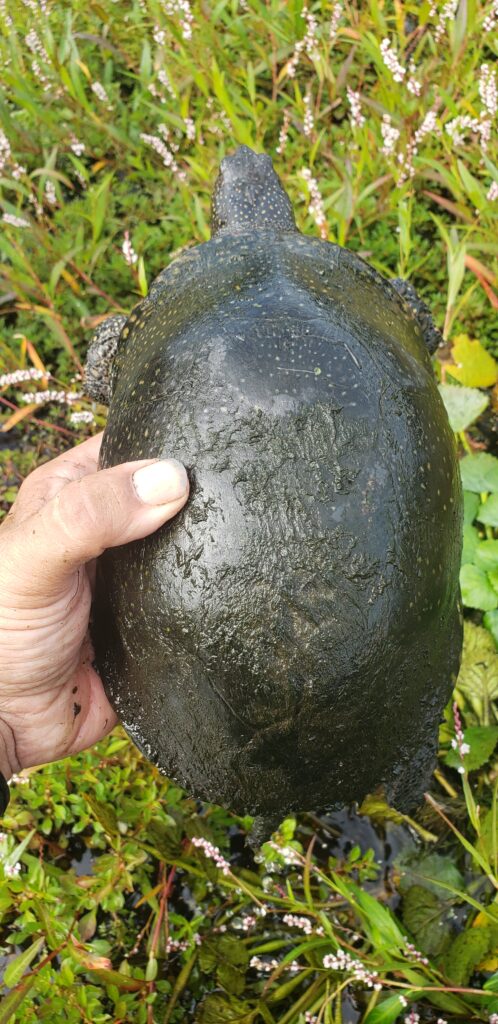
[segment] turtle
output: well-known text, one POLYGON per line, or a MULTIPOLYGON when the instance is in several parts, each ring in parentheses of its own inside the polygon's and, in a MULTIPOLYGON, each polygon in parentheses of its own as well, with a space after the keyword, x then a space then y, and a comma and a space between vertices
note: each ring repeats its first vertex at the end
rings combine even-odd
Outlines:
POLYGON ((408 281, 386 279, 354 252, 298 231, 290 201, 269 156, 243 145, 222 160, 213 192, 211 239, 182 251, 157 278, 129 315, 109 316, 95 332, 86 361, 86 391, 109 408, 99 463, 104 468, 133 459, 174 457, 186 465, 191 496, 181 513, 149 537, 105 552, 99 560, 92 634, 96 663, 109 698, 130 737, 151 762, 193 796, 254 817, 256 834, 263 840, 289 812, 327 812, 379 791, 402 812, 416 806, 429 782, 435 759, 439 724, 458 672, 462 640, 459 574, 462 525, 462 498, 454 438, 435 378, 430 357, 441 338, 428 309, 408 281))

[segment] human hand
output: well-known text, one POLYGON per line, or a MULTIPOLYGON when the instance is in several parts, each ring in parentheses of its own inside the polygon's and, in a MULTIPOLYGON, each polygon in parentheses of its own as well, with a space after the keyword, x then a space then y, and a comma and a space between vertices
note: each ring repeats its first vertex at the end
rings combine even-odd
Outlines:
POLYGON ((59 759, 88 748, 106 735, 118 721, 106 697, 100 677, 92 665, 93 652, 87 631, 96 558, 107 548, 145 537, 178 513, 188 497, 188 479, 184 467, 175 460, 139 460, 97 472, 102 433, 36 469, 24 481, 15 502, 0 529, 0 770, 7 780, 22 768, 59 759))

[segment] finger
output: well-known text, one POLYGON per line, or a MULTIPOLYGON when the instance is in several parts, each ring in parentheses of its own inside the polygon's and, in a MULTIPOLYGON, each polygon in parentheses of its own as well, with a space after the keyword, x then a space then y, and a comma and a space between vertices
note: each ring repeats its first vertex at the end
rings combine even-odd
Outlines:
POLYGON ((23 482, 11 510, 10 515, 19 523, 35 513, 69 483, 91 473, 95 473, 98 468, 98 460, 103 434, 100 432, 79 445, 65 452, 34 470, 23 482))
POLYGON ((105 549, 145 537, 178 513, 187 499, 189 487, 186 470, 181 463, 171 460, 142 460, 117 466, 84 476, 67 484, 18 530, 18 538, 11 536, 7 551, 15 595, 54 597, 77 567, 102 554, 105 549))

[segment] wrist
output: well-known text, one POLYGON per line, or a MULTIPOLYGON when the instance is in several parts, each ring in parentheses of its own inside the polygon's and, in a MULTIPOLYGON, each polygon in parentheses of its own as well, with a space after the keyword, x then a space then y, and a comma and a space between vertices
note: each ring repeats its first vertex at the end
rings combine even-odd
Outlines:
POLYGON ((7 783, 12 776, 20 771, 22 766, 20 764, 17 756, 15 739, 14 734, 11 728, 6 721, 0 718, 0 770, 7 783))

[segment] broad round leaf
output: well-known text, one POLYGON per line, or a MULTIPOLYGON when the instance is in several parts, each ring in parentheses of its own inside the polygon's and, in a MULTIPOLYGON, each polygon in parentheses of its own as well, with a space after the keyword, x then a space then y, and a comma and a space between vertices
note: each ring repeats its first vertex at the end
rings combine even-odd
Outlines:
POLYGON ((466 334, 456 336, 452 350, 452 356, 456 366, 449 368, 452 376, 459 380, 463 384, 471 388, 492 387, 498 379, 498 365, 496 361, 478 340, 471 340, 466 334))
POLYGON ((464 507, 464 523, 471 525, 475 518, 480 504, 478 495, 469 491, 463 491, 464 507))
POLYGON ((445 384, 438 387, 447 412, 450 424, 454 432, 463 431, 473 423, 489 404, 489 399, 485 394, 475 388, 454 386, 445 384))
POLYGON ((490 758, 498 741, 498 726, 472 726, 464 731, 464 742, 469 745, 470 750, 462 760, 457 749, 451 749, 445 757, 445 763, 449 766, 458 769, 462 764, 469 771, 475 770, 483 766, 490 758))
POLYGON ((466 564, 462 566, 460 573, 460 583, 462 594, 463 603, 468 607, 478 609, 484 611, 489 611, 498 607, 498 595, 489 581, 486 573, 476 565, 472 564, 466 564))
POLYGON ((488 453, 478 453, 478 454, 465 456, 460 462, 460 468, 463 486, 467 490, 477 493, 490 492, 498 492, 498 458, 495 457, 488 453))
MULTIPOLYGON (((484 722, 489 715, 489 702, 498 699, 498 654, 495 643, 488 630, 469 621, 464 622, 464 643, 460 670, 457 682, 457 690, 471 707, 478 722, 484 722)), ((487 613, 486 618, 490 615, 498 615, 498 612, 492 611, 487 613)))
POLYGON ((469 524, 465 524, 463 530, 463 545, 461 561, 462 565, 469 563, 473 563, 475 560, 475 554, 478 547, 480 538, 477 529, 469 524))
POLYGON ((476 546, 474 558, 475 564, 484 570, 489 571, 498 568, 498 540, 487 540, 479 542, 476 546))
POLYGON ((486 501, 480 504, 476 517, 480 522, 494 527, 498 527, 498 493, 490 495, 486 501))
POLYGON ((498 609, 486 612, 484 616, 484 623, 488 631, 489 630, 493 637, 496 645, 498 649, 498 609))

